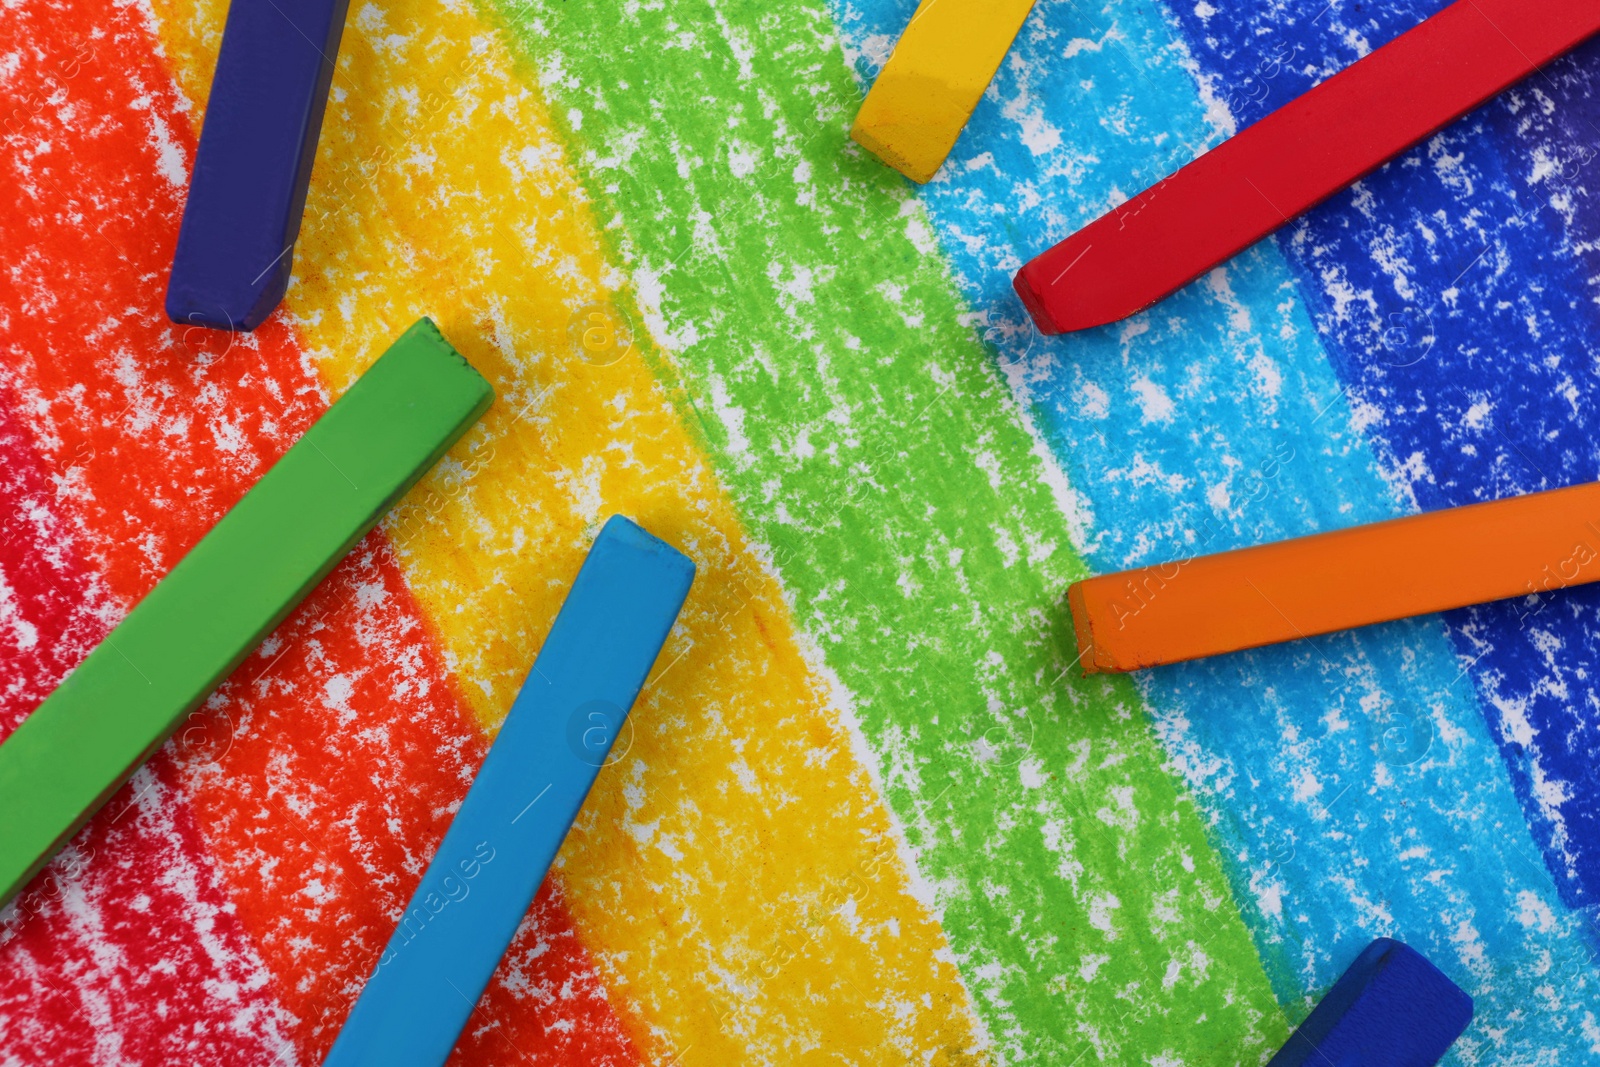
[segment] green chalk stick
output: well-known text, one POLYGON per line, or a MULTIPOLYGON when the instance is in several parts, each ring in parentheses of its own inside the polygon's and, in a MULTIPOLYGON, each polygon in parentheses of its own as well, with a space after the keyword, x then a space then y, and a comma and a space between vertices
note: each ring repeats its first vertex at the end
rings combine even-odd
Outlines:
POLYGON ((494 397, 492 387, 448 343, 429 319, 421 319, 393 344, 85 659, 0 748, 0 907, 10 900, 217 686, 485 411, 494 397))

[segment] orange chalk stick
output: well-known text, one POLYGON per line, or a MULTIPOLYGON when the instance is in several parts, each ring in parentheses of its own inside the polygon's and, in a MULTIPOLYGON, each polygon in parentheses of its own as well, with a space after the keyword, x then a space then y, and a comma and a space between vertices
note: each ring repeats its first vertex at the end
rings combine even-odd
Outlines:
POLYGON ((1600 580, 1600 482, 1451 509, 1097 577, 1072 584, 1067 594, 1084 673, 1123 672, 1225 653, 1494 600, 1531 595, 1600 580))

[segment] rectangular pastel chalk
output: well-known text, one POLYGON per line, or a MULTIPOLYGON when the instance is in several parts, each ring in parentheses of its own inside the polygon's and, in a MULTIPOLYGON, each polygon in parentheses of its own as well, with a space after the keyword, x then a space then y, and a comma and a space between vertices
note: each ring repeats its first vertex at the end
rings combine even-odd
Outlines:
POLYGON ((926 184, 943 164, 1031 10, 1034 0, 922 0, 888 61, 871 88, 852 127, 851 136, 866 149, 913 181, 926 184))
POLYGON ((286 290, 348 0, 231 0, 190 182, 166 297, 166 314, 176 323, 239 331, 253 330, 272 313, 286 290))
POLYGON ((491 387, 424 318, 410 328, 303 435, 133 609, 0 747, 0 905, 11 898, 167 738, 171 733, 485 411, 494 396, 491 387))
POLYGON ((612 516, 596 538, 512 708, 379 961, 324 1063, 325 1067, 436 1067, 445 1063, 553 861, 680 611, 696 571, 692 561, 622 516, 612 516))
POLYGON ((1131 671, 1496 600, 1535 594, 1600 580, 1600 482, 1455 508, 1092 578, 1072 584, 1067 593, 1081 662, 1086 673, 1131 671))
POLYGON ((1270 1062, 1267 1067, 1346 1067, 1430 1067, 1439 1060, 1470 1023, 1474 1008, 1472 998, 1421 955, 1398 940, 1380 938, 1373 941, 1350 966, 1270 1062))
POLYGON ((1028 262, 1014 277, 1015 288, 1042 333, 1053 334, 1104 325, 1131 316, 1194 280, 1600 30, 1600 0, 1457 0, 1407 33, 1380 47, 1028 262))

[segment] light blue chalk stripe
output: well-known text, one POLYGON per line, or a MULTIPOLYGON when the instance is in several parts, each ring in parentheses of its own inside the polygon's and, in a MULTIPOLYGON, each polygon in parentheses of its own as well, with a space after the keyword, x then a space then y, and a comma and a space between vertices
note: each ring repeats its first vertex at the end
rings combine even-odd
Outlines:
POLYGON ((400 922, 326 1060, 325 1067, 440 1067, 445 1061, 529 907, 678 615, 696 571, 691 560, 621 516, 612 516, 597 537, 508 716, 400 922))
MULTIPOLYGON (((1101 571, 1385 518, 1414 509, 1384 480, 1327 360, 1277 246, 1267 242, 1143 316, 1122 325, 1051 341, 1036 340, 1010 290, 1010 275, 1023 261, 1220 139, 1227 108, 1206 109, 1174 29, 1150 5, 1041 2, 940 177, 921 193, 947 257, 1017 393, 1027 401, 1083 508, 1077 543, 1101 571)), ((1438 619, 1425 619, 1148 673, 1141 683, 1165 745, 1214 821, 1214 834, 1280 997, 1298 1020, 1372 936, 1389 933, 1424 950, 1478 1000, 1478 1018, 1452 1054, 1454 1063, 1517 1056, 1520 1063, 1600 1063, 1592 1015, 1551 977, 1594 976, 1593 966, 1537 855, 1484 720, 1438 619)), ((835 0, 847 52, 869 81, 915 5, 913 0, 835 0)))

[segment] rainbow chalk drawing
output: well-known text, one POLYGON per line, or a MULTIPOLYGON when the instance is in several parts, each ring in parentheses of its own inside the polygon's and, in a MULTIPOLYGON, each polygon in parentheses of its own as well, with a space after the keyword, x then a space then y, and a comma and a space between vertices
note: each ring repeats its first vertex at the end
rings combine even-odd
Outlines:
MULTIPOLYGON (((1600 116, 1600 41, 1593 40, 1310 215, 1280 242, 1291 274, 1328 346, 1328 361, 1360 417, 1383 476, 1402 498, 1430 510, 1593 480, 1586 443, 1600 427, 1592 406, 1573 393, 1570 368, 1587 364, 1600 340, 1600 323, 1585 309, 1600 215, 1579 192, 1596 180, 1595 124, 1600 116), (1486 359, 1490 337, 1510 358, 1486 359), (1435 165, 1459 157, 1459 169, 1435 165)), ((1551 597, 1467 609, 1444 616, 1445 630, 1501 755, 1536 841, 1525 846, 1549 868, 1566 908, 1594 908, 1600 898, 1600 745, 1588 711, 1600 694, 1586 666, 1600 648, 1600 628, 1592 621, 1600 590, 1577 590, 1560 597, 1570 608, 1556 611, 1551 597)), ((1238 122, 1248 122, 1306 84, 1303 71, 1354 59, 1348 31, 1358 24, 1376 43, 1437 6, 1391 0, 1321 24, 1233 25, 1179 13, 1206 76, 1240 86, 1238 122), (1246 39, 1282 60, 1279 76, 1266 82, 1236 49, 1246 39)))
MULTIPOLYGON (((528 1009, 525 987, 584 988, 652 1055, 668 1061, 683 1048, 726 1059, 817 1042, 864 1059, 889 1046, 920 1060, 972 1049, 982 1040, 946 939, 896 845, 896 830, 823 677, 803 659, 779 582, 763 567, 704 453, 697 423, 683 421, 683 399, 636 357, 599 365, 572 349, 572 322, 594 303, 620 302, 580 185, 546 149, 555 137, 539 96, 522 90, 510 52, 473 45, 497 37, 467 9, 396 9, 375 27, 372 46, 356 33, 345 44, 349 75, 326 141, 336 185, 370 173, 371 199, 363 212, 325 208, 330 183, 315 184, 299 257, 305 283, 290 296, 321 375, 335 393, 361 368, 349 355, 386 321, 437 305, 452 336, 509 401, 488 413, 461 466, 441 469, 386 528, 480 729, 491 733, 504 717, 559 601, 547 577, 554 559, 574 556, 588 526, 614 509, 695 550, 707 579, 679 622, 688 648, 663 684, 650 688, 619 744, 627 774, 602 776, 547 882, 583 938, 529 923, 480 1009, 502 1025, 463 1036, 490 1056, 557 1035, 575 1057, 625 1054, 594 1045, 601 1027, 563 996, 528 1009), (486 218, 537 218, 537 228, 459 226, 455 217, 410 209, 417 202, 472 202, 486 218), (546 973, 547 944, 576 944, 605 980, 546 973), (401 151, 406 144, 452 136, 470 114, 480 137, 433 161, 401 151), (795 840, 790 815, 799 807, 811 813, 805 840, 795 840), (685 841, 715 842, 692 853, 695 877, 683 877, 685 841), (635 456, 629 463, 599 463, 623 446, 635 456), (660 885, 672 885, 673 908, 659 911, 660 885), (764 861, 778 849, 797 860, 784 868, 764 861), (462 88, 455 98, 437 89, 454 79, 462 88), (344 293, 364 294, 349 316, 344 293)), ((282 905, 258 890, 248 864, 229 864, 232 876, 257 892, 255 919, 282 969, 300 968, 282 905)), ((348 956, 320 925, 317 1000, 338 1000, 348 956)), ((202 41, 175 19, 169 47, 189 72, 206 70, 202 41)), ((342 918, 366 909, 341 881, 326 880, 342 918)), ((375 965, 393 921, 372 942, 355 984, 375 965)))
POLYGON ((530 905, 679 614, 694 577, 694 562, 621 516, 612 517, 597 536, 505 722, 326 1061, 326 1067, 443 1065, 530 905))
POLYGON ((714 22, 677 4, 612 13, 550 2, 503 9, 559 116, 582 116, 565 134, 600 217, 620 219, 617 253, 644 301, 639 316, 667 352, 659 373, 689 392, 722 480, 791 596, 812 659, 835 678, 834 704, 858 733, 938 915, 997 1061, 1029 1063, 1199 1057, 1220 1049, 1243 1064, 1279 1045, 1288 1032, 1187 789, 1172 774, 1131 683, 1073 678, 1069 633, 1049 608, 1085 569, 1067 539, 1060 485, 962 317, 967 314, 904 181, 849 146, 847 129, 860 100, 817 6, 758 8, 718 2, 714 22), (648 112, 678 132, 674 138, 640 137, 635 115, 648 112), (682 51, 608 43, 664 40, 691 25, 682 51), (769 268, 733 277, 720 264, 759 255, 769 268), (742 45, 768 38, 795 42, 782 57, 742 45), (720 150, 683 159, 674 139, 720 150), (771 107, 763 85, 786 85, 771 107))
POLYGON ((203 709, 220 767, 171 743, 31 889, 0 966, 0 1024, 25 1058, 55 1062, 322 1061, 513 701, 599 521, 620 511, 696 558, 696 593, 454 1052, 463 1067, 507 1062, 910 1062, 955 1065, 1153 1061, 1260 1065, 1376 935, 1403 938, 1453 975, 1478 1011, 1445 1062, 1595 1063, 1594 964, 1582 921, 1596 878, 1593 593, 1584 589, 1116 677, 1079 678, 1063 593, 1078 578, 1594 479, 1588 357, 1600 343, 1586 294, 1600 221, 1588 198, 1597 62, 1589 45, 1378 171, 1158 306, 1115 327, 1041 339, 1008 284, 1022 262, 1444 6, 1436 0, 1290 4, 1252 13, 1191 4, 1037 4, 935 182, 913 190, 848 139, 863 93, 916 12, 916 0, 598 7, 537 0, 458 6, 386 0, 350 12, 284 309, 246 338, 167 327, 146 291, 164 275, 227 9, 225 0, 103 7, 55 0, 0 11, 14 39, 39 44, 7 79, 25 145, 2 160, 27 208, 0 220, 18 267, 0 280, 14 306, 0 386, 18 441, 0 481, 39 469, 14 546, 0 545, 0 646, 39 636, 7 708, 19 719, 56 683, 54 609, 84 592, 74 659, 150 588, 403 326, 428 312, 504 399, 203 709), (633 346, 598 357, 573 342, 593 311, 629 326, 633 346), (150 309, 99 322, 95 349, 53 305, 150 309), (15 545, 49 545, 37 577, 15 545))
MULTIPOLYGON (((1591 43, 1552 67, 1542 89, 1563 101, 1549 116, 1511 92, 1211 274, 1125 324, 1042 340, 1010 291, 1010 274, 1034 249, 1013 234, 1063 238, 1224 138, 1444 5, 1395 0, 1346 11, 1321 5, 1242 18, 1223 10, 1174 4, 1171 17, 1125 6, 1041 5, 947 165, 963 182, 928 185, 922 198, 976 321, 1071 487, 1074 540, 1101 574, 1383 519, 1406 513, 1588 481, 1589 407, 1567 402, 1566 374, 1600 344, 1592 318, 1577 311, 1600 213, 1534 207, 1591 170, 1597 47, 1591 43), (1528 355, 1488 359, 1487 336, 1519 337, 1528 355), (1059 78, 1061 41, 1104 42, 1074 54, 1075 78, 1059 78), (1428 242, 1435 218, 1451 218, 1450 244, 1428 242), (1496 423, 1472 410, 1505 405, 1496 423), (1519 435, 1506 417, 1543 430, 1519 435)), ((1478 1005, 1477 1021, 1452 1053, 1594 1064, 1595 931, 1564 897, 1599 851, 1588 694, 1575 704, 1557 692, 1591 692, 1579 671, 1598 641, 1591 606, 1569 614, 1543 596, 1228 658, 1152 670, 1139 679, 1163 743, 1207 814, 1275 990, 1293 1020, 1374 934, 1391 931, 1453 969, 1478 1005), (1370 902, 1381 899, 1392 927, 1372 929, 1370 902), (1542 1010, 1527 1010, 1526 989, 1549 989, 1542 1010), (1349 883, 1323 877, 1333 867, 1357 873, 1349 883)), ((865 81, 912 7, 909 0, 834 8, 865 81)), ((1593 589, 1561 592, 1566 603, 1592 605, 1593 589)))

